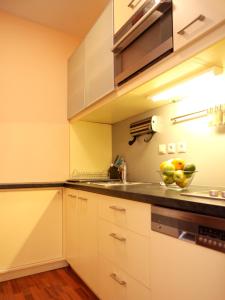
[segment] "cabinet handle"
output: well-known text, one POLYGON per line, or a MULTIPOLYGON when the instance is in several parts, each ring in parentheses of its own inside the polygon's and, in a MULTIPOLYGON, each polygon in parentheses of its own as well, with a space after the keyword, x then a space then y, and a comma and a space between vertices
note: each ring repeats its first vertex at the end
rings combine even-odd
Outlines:
POLYGON ((126 212, 126 209, 121 207, 119 207, 112 205, 114 206, 109 206, 109 208, 114 210, 122 212, 126 212))
POLYGON ((126 286, 128 284, 123 280, 119 279, 117 275, 115 274, 117 273, 112 273, 111 272, 110 277, 118 283, 123 286, 126 286))
POLYGON ((124 237, 119 236, 115 233, 110 233, 109 236, 113 237, 113 238, 118 240, 122 242, 125 242, 126 240, 126 238, 124 237))
POLYGON ((135 2, 134 4, 135 0, 132 0, 128 5, 129 8, 133 9, 143 0, 139 0, 135 5, 135 2))
POLYGON ((84 201, 88 201, 88 199, 83 197, 78 197, 78 199, 84 201))
POLYGON ((182 35, 186 34, 185 33, 185 30, 193 24, 198 21, 202 21, 201 22, 205 20, 205 16, 201 14, 197 17, 191 22, 179 31, 178 30, 177 34, 182 35))
POLYGON ((77 198, 77 196, 72 194, 68 194, 69 197, 73 198, 77 198))

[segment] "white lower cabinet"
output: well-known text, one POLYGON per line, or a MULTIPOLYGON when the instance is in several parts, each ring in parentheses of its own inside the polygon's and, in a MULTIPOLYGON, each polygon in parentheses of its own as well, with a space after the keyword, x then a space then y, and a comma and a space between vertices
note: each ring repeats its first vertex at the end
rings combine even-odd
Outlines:
POLYGON ((149 268, 150 262, 149 263, 150 253, 150 238, 137 234, 108 222, 100 219, 99 226, 99 252, 108 258, 118 266, 129 274, 148 287, 150 287, 150 272, 149 268))
POLYGON ((225 261, 223 253, 189 243, 152 231, 150 217, 152 207, 148 204, 91 193, 81 191, 67 190, 66 205, 66 257, 73 268, 92 290, 103 300, 215 300, 225 300, 224 280, 225 276, 225 261))
POLYGON ((150 232, 150 223, 151 209, 149 204, 142 203, 113 197, 99 196, 99 211, 98 232, 99 254, 100 275, 99 276, 99 294, 102 300, 151 300, 150 267, 150 247, 151 243, 150 232))
POLYGON ((225 257, 224 253, 220 252, 196 245, 192 243, 179 240, 156 232, 152 232, 151 259, 151 282, 152 300, 159 300, 169 299, 178 300, 225 300, 225 257))
POLYGON ((65 196, 65 211, 66 259, 74 270, 97 295, 103 300, 119 299, 128 300, 150 300, 150 274, 149 267, 150 263, 149 259, 150 251, 150 205, 113 197, 104 196, 97 194, 71 189, 66 189, 65 196), (143 234, 140 234, 141 228, 143 228, 143 234), (135 231, 127 229, 127 227, 135 230, 135 231), (142 225, 146 223, 146 228, 142 225), (105 220, 109 217, 110 221, 105 220))
POLYGON ((74 270, 94 292, 97 292, 97 286, 98 282, 97 277, 97 208, 98 201, 95 194, 71 189, 67 189, 65 198, 66 204, 65 221, 66 227, 65 231, 66 235, 66 258, 74 270))
POLYGON ((61 189, 27 189, 25 190, 4 190, 0 191, 0 239, 1 243, 0 252, 0 275, 8 272, 42 265, 63 259, 62 238, 62 193, 61 189))
POLYGON ((101 284, 99 291, 100 299, 105 300, 151 300, 151 295, 150 290, 143 286, 130 276, 119 268, 113 263, 106 259, 102 255, 99 258, 99 281, 101 284))
POLYGON ((65 203, 64 208, 65 206, 65 243, 66 247, 65 252, 66 258, 69 264, 78 272, 79 251, 78 226, 78 192, 75 190, 71 189, 67 189, 65 195, 65 203))

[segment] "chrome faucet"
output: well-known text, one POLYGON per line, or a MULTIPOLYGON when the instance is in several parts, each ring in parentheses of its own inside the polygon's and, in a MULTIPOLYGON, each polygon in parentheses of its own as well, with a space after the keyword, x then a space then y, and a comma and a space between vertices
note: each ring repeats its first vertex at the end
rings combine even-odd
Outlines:
POLYGON ((122 182, 125 183, 127 182, 127 165, 125 161, 124 160, 122 167, 122 175, 121 173, 122 177, 122 182))

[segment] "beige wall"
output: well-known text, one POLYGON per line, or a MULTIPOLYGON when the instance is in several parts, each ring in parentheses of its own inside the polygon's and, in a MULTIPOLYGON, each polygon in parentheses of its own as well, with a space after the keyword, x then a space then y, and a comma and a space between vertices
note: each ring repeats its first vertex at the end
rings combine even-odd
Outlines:
POLYGON ((70 175, 75 168, 79 172, 103 172, 109 169, 112 159, 112 125, 103 124, 81 121, 71 122, 70 127, 70 175))
MULTIPOLYGON (((219 99, 221 94, 210 98, 207 102, 205 98, 189 99, 155 109, 145 114, 142 114, 122 122, 113 125, 113 158, 118 154, 122 154, 127 161, 128 167, 128 176, 129 180, 139 180, 149 182, 159 182, 160 178, 156 170, 159 170, 159 164, 163 161, 175 157, 179 157, 183 158, 188 162, 195 163, 199 172, 195 176, 193 184, 204 185, 225 186, 225 172, 224 165, 225 143, 225 125, 217 128, 208 126, 209 118, 205 117, 180 123, 175 125, 171 123, 170 118, 184 114, 194 112, 216 104, 216 102, 221 103, 225 103, 225 97, 219 99), (160 119, 160 133, 155 134, 151 142, 145 143, 142 136, 130 147, 127 142, 130 138, 129 131, 129 124, 150 115, 157 115, 160 119), (158 144, 176 143, 184 140, 187 144, 187 153, 181 153, 161 155, 158 152, 158 144)), ((210 86, 210 82, 206 82, 204 87, 210 86)))
POLYGON ((67 178, 69 173, 69 126, 66 119, 66 87, 67 59, 70 54, 77 44, 76 38, 54 30, 13 16, 0 11, 0 138, 0 182, 58 181, 67 178))

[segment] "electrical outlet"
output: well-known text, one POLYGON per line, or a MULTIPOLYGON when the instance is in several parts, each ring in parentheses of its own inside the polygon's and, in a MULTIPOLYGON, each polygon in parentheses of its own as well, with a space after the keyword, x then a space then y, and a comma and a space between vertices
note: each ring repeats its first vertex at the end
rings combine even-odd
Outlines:
POLYGON ((177 145, 177 152, 180 153, 186 153, 187 151, 187 143, 183 141, 182 142, 178 142, 177 145))
POLYGON ((169 143, 167 146, 167 151, 169 154, 173 154, 176 153, 176 144, 174 143, 169 143))
POLYGON ((158 150, 159 152, 159 154, 166 154, 167 153, 166 144, 159 144, 158 150))

